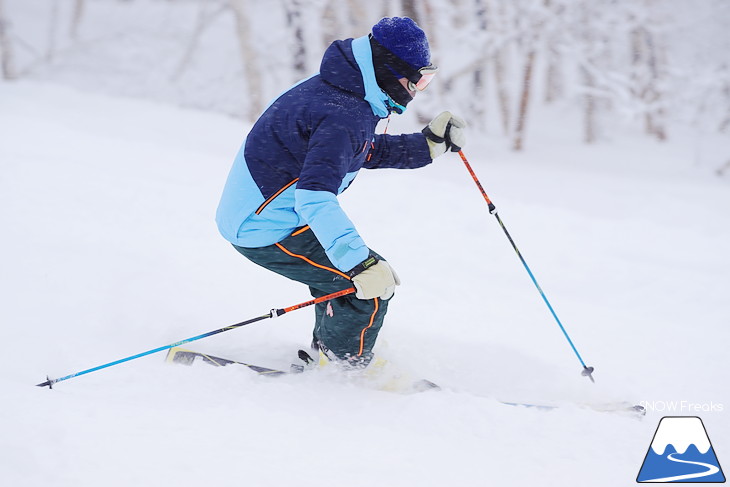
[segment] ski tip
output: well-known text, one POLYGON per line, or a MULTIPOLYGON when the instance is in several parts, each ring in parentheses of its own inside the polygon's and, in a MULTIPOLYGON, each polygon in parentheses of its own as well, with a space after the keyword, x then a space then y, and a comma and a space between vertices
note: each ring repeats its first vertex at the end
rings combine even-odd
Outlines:
POLYGON ((429 390, 440 391, 441 387, 437 384, 429 380, 425 379, 421 379, 414 382, 413 387, 416 392, 424 392, 429 390))
POLYGON ((646 416, 646 409, 644 406, 640 405, 634 405, 630 407, 630 411, 634 412, 642 416, 646 416))
POLYGON ((53 388, 53 385, 54 381, 49 378, 51 377, 47 376, 46 379, 48 379, 44 382, 35 385, 38 387, 47 387, 50 389, 49 390, 53 388))
POLYGON ((168 363, 173 363, 191 366, 195 360, 197 356, 203 356, 205 355, 180 347, 176 347, 169 349, 165 361, 168 363))

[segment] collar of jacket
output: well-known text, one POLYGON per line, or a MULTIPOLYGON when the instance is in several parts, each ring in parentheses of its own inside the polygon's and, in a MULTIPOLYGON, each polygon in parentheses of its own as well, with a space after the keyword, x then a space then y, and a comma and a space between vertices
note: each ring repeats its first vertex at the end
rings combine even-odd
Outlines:
MULTIPOLYGON (((364 99, 369 103, 374 114, 381 118, 387 118, 390 112, 389 108, 391 105, 389 96, 378 86, 372 61, 372 53, 370 43, 367 35, 359 38, 353 39, 352 44, 352 51, 355 59, 360 69, 362 75, 365 91, 364 99)), ((406 109, 398 104, 397 108, 401 109, 400 113, 406 109)))

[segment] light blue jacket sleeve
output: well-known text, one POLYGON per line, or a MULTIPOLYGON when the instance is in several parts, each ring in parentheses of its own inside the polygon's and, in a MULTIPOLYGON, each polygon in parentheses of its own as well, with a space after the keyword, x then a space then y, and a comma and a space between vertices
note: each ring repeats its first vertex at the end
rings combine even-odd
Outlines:
POLYGON ((317 191, 302 189, 296 189, 295 194, 295 211, 306 221, 325 250, 331 262, 340 270, 346 273, 369 256, 369 249, 358 233, 353 224, 339 205, 336 195, 327 191, 317 191))

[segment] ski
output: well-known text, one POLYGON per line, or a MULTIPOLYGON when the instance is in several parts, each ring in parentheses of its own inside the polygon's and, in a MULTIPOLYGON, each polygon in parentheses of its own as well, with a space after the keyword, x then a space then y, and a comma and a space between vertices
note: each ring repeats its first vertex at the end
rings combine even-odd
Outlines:
MULTIPOLYGON (((269 368, 186 349, 179 347, 174 347, 168 351, 166 362, 187 365, 192 365, 198 359, 204 363, 218 367, 234 364, 246 367, 260 375, 276 377, 284 375, 299 374, 307 370, 316 368, 320 366, 304 351, 299 351, 299 358, 308 365, 304 366, 292 363, 290 371, 269 368)), ((378 390, 406 394, 431 390, 440 390, 439 386, 431 381, 425 379, 413 380, 406 376, 398 375, 381 378, 367 377, 367 371, 365 379, 372 381, 371 386, 378 390)), ((377 364, 372 370, 377 370, 383 364, 377 364)))
MULTIPOLYGON (((246 367, 260 375, 276 377, 284 375, 299 374, 309 369, 305 366, 292 364, 291 369, 287 371, 265 367, 182 348, 183 347, 174 347, 168 351, 166 361, 172 363, 191 365, 197 360, 218 367, 227 366, 233 364, 246 367)), ((407 377, 400 377, 396 376, 387 378, 376 386, 378 390, 402 393, 422 392, 430 390, 440 390, 439 386, 433 382, 425 379, 412 381, 407 377)), ((576 404, 576 406, 598 412, 626 413, 643 416, 647 413, 644 407, 627 402, 619 403, 589 404, 576 404)), ((498 400, 499 403, 510 406, 521 407, 543 411, 551 411, 559 409, 565 405, 519 402, 498 400)), ((316 362, 305 351, 299 351, 299 358, 311 368, 317 368, 316 362)), ((380 367, 377 363, 374 367, 380 367)))
MULTIPOLYGON (((290 372, 274 369, 223 358, 208 354, 185 349, 180 346, 169 349, 166 359, 168 363, 176 363, 186 365, 193 365, 196 359, 200 359, 205 363, 218 367, 234 364, 244 366, 252 370, 260 375, 275 376, 279 376, 289 374, 290 372)), ((301 372, 298 369, 293 372, 301 372)))
MULTIPOLYGON (((646 410, 643 406, 633 404, 629 402, 620 402, 616 403, 612 403, 592 404, 588 403, 582 404, 574 404, 575 406, 597 412, 616 413, 627 413, 642 416, 646 416, 646 410)), ((504 401, 499 400, 501 404, 518 407, 530 408, 542 411, 551 411, 559 409, 564 406, 549 404, 531 403, 504 401)))

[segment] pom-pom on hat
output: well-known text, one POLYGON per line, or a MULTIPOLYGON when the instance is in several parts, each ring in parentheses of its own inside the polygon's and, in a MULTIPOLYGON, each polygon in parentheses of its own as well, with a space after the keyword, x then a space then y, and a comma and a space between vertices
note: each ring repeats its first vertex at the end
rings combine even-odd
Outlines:
POLYGON ((425 33, 413 20, 407 17, 385 17, 372 27, 373 38, 392 53, 415 69, 419 69, 430 64, 430 49, 425 33))

